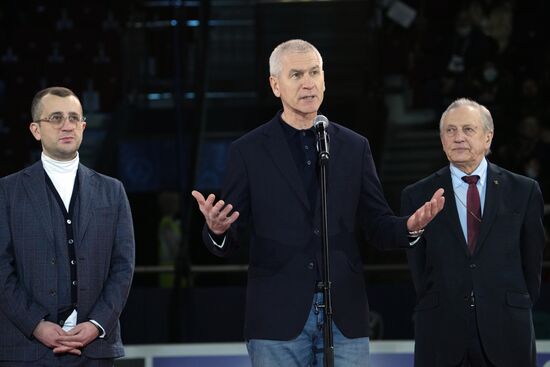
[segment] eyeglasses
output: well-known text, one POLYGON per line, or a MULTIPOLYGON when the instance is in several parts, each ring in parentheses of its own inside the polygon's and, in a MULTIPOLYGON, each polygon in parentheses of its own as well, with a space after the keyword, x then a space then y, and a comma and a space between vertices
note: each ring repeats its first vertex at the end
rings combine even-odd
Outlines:
MULTIPOLYGON (((455 126, 449 126, 443 129, 443 134, 444 134, 449 137, 453 137, 457 135, 459 130, 460 129, 455 126)), ((462 130, 463 134, 469 137, 471 137, 475 135, 477 131, 474 127, 466 125, 467 126, 463 126, 460 130, 462 130)))
POLYGON ((53 126, 57 128, 61 127, 65 120, 68 120, 71 124, 79 125, 86 121, 86 117, 75 113, 71 113, 67 115, 57 112, 52 114, 46 118, 40 119, 33 122, 48 122, 53 126))

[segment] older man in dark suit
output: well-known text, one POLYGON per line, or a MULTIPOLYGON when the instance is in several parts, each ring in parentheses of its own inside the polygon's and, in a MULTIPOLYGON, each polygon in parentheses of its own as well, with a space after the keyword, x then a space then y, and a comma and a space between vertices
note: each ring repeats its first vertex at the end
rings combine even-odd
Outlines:
MULTIPOLYGON (((192 192, 206 220, 204 239, 209 250, 219 256, 227 256, 235 249, 241 236, 250 228, 250 256, 245 327, 245 336, 253 367, 277 366, 296 367, 323 364, 323 313, 319 311, 324 296, 315 285, 321 278, 321 216, 313 121, 322 102, 325 89, 322 57, 314 46, 304 40, 291 40, 276 46, 270 58, 270 85, 275 96, 281 99, 283 109, 271 120, 234 142, 231 146, 222 200, 216 202, 213 194, 205 198, 196 191, 192 192)), ((378 248, 408 248, 410 244, 409 234, 414 236, 442 209, 443 199, 441 189, 411 217, 395 217, 384 199, 367 139, 336 123, 330 123, 327 130, 330 135, 330 158, 328 170, 328 227, 333 300, 335 366, 369 366, 369 345, 368 304, 357 240, 359 230, 378 248)))
POLYGON ((21 171, 0 179, 0 366, 19 367, 38 366, 113 366, 113 359, 124 354, 120 336, 119 316, 127 299, 134 270, 134 234, 129 204, 122 184, 116 180, 95 172, 79 163, 78 151, 86 124, 79 99, 67 88, 51 87, 37 93, 32 104, 30 129, 35 139, 42 143, 42 155, 40 161, 21 171))
POLYGON ((429 199, 431 190, 443 187, 446 193, 446 205, 441 214, 428 225, 417 246, 407 253, 418 300, 415 310, 415 367, 465 366, 536 367, 535 340, 532 317, 532 307, 539 295, 543 249, 545 240, 542 222, 543 212, 543 200, 538 184, 533 180, 510 172, 488 162, 485 157, 489 151, 494 132, 491 114, 484 106, 467 99, 459 99, 451 104, 440 118, 441 143, 451 165, 404 189, 402 196, 402 214, 412 213, 417 205, 429 199))

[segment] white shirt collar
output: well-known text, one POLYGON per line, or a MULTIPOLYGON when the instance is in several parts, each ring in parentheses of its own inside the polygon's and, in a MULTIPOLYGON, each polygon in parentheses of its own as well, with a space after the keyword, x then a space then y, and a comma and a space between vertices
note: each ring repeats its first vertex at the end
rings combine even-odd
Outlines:
POLYGON ((480 177, 478 183, 479 187, 483 187, 485 185, 487 173, 488 163, 484 157, 477 168, 469 175, 467 174, 451 163, 450 166, 451 175, 453 183, 453 187, 455 188, 462 185, 469 185, 463 181, 462 178, 464 176, 478 175, 480 177))

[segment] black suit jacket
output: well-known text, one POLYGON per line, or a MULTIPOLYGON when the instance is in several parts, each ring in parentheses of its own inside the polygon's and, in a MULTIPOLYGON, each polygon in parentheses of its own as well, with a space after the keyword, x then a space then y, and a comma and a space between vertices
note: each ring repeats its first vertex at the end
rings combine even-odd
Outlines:
POLYGON ((474 292, 479 330, 483 346, 491 362, 500 367, 535 366, 535 341, 532 318, 532 306, 539 296, 543 248, 545 243, 544 229, 542 224, 543 202, 539 186, 534 180, 513 173, 489 163, 488 168, 485 204, 479 238, 474 254, 470 257, 459 221, 449 166, 406 188, 402 194, 402 214, 412 213, 417 205, 429 200, 434 190, 440 187, 444 187, 446 201, 444 209, 427 227, 419 244, 408 253, 408 260, 417 294, 417 304, 415 310, 415 366, 421 367, 457 365, 466 353, 468 338, 469 293, 474 292))
MULTIPOLYGON (((311 307, 315 281, 320 279, 321 251, 319 193, 316 208, 311 207, 301 178, 284 135, 279 116, 235 141, 230 149, 222 199, 233 205, 241 215, 228 231, 224 247, 220 249, 212 244, 205 225, 203 233, 205 243, 211 252, 219 256, 227 256, 237 247, 240 235, 250 234, 250 262, 249 266, 245 326, 245 338, 288 340, 298 335, 303 327, 311 307)), ((406 218, 396 218, 385 201, 375 169, 368 142, 365 138, 335 123, 328 126, 331 153, 328 170, 328 185, 329 235, 334 321, 347 337, 368 336, 368 307, 361 260, 357 240, 357 230, 361 230, 371 243, 381 248, 408 247, 406 218)))

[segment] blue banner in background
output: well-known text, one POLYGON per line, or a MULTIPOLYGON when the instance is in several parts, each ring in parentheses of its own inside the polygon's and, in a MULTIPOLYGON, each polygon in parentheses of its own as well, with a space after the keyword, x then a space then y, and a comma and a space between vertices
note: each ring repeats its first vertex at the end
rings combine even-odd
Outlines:
MULTIPOLYGON (((136 141, 127 141, 120 143, 118 154, 118 176, 123 183, 127 192, 152 192, 168 190, 178 190, 179 186, 179 178, 180 171, 179 167, 182 166, 183 171, 182 176, 188 175, 186 168, 190 165, 187 161, 179 165, 177 146, 175 140, 170 138, 162 139, 157 138, 155 139, 136 141)), ((182 180, 187 177, 181 177, 182 180)))
MULTIPOLYGON (((187 357, 181 356, 179 357, 158 357, 153 359, 153 367, 221 367, 252 367, 247 356, 189 356, 187 357)), ((413 354, 403 353, 371 353, 371 363, 373 367, 413 367, 413 354)), ((550 367, 550 353, 544 353, 537 356, 537 367, 550 367)))
POLYGON ((251 367, 251 365, 248 356, 191 356, 187 357, 158 357, 153 359, 153 367, 222 367, 251 367))
MULTIPOLYGON (((150 367, 251 367, 244 343, 213 343, 211 344, 202 344, 138 345, 125 347, 126 357, 121 360, 130 359, 136 361, 141 360, 142 366, 150 367)), ((413 367, 413 355, 414 343, 410 341, 372 341, 371 346, 371 367, 413 367)), ((537 341, 537 367, 550 367, 550 340, 537 341)))

